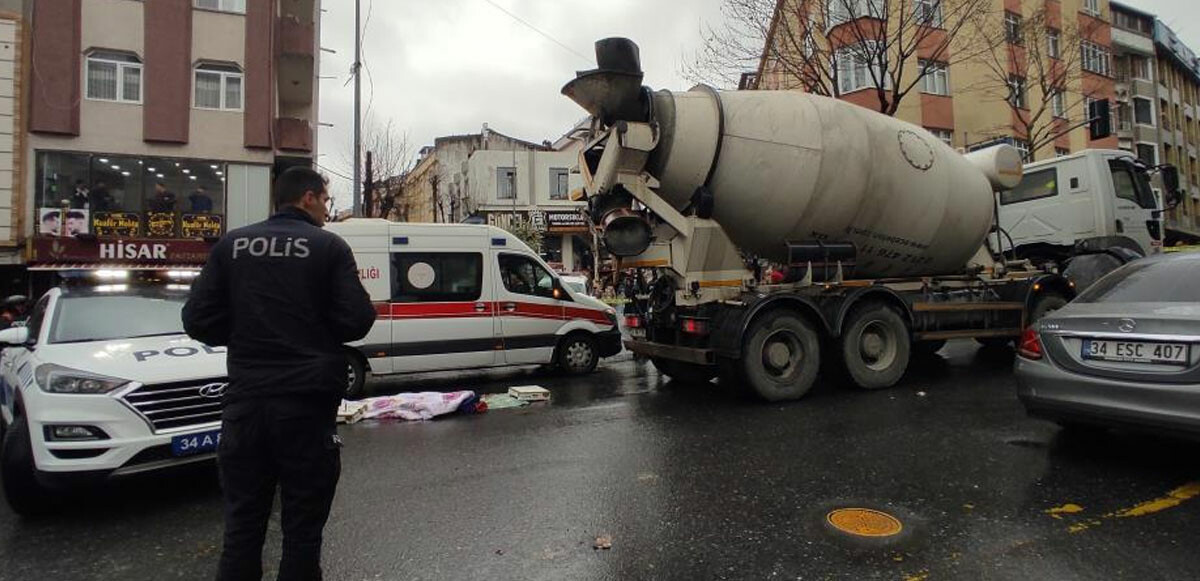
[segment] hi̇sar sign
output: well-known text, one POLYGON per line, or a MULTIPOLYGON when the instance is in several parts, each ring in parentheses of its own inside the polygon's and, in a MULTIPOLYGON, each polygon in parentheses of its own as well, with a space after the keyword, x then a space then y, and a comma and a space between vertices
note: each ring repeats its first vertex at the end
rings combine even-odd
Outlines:
POLYGON ((203 240, 124 239, 112 240, 81 240, 72 238, 38 237, 32 240, 30 264, 63 263, 84 263, 88 264, 121 263, 166 264, 204 264, 213 245, 203 240))

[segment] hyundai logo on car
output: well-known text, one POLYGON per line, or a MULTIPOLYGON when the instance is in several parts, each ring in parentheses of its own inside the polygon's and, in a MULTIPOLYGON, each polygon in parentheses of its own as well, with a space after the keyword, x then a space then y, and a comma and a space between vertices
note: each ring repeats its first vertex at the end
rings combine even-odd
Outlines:
POLYGON ((211 383, 201 386, 199 389, 199 396, 206 398, 221 398, 229 383, 211 383))

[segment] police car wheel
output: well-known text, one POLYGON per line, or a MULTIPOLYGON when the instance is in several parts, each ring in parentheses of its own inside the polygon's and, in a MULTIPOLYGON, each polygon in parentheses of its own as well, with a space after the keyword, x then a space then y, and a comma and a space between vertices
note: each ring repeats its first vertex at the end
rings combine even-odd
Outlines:
POLYGON ((19 514, 29 516, 45 513, 51 506, 49 493, 36 479, 36 472, 27 422, 23 416, 18 416, 11 424, 0 449, 0 478, 2 482, 6 501, 12 509, 19 514))
POLYGON ((558 359, 559 366, 568 374, 577 375, 590 373, 595 370, 599 359, 596 341, 589 335, 580 333, 571 335, 564 339, 559 348, 558 359))
POLYGON ((358 399, 365 396, 365 386, 366 370, 362 358, 352 353, 347 353, 347 384, 346 399, 358 399))

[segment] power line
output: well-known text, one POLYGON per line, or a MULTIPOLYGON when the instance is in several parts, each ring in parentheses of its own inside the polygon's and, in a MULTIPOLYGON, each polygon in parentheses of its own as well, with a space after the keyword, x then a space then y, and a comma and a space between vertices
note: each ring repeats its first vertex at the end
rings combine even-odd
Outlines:
POLYGON ((336 176, 346 180, 353 181, 353 178, 344 174, 340 173, 318 163, 314 164, 320 169, 325 171, 336 176))
POLYGON ((545 32, 501 6, 492 0, 484 0, 484 1, 535 32, 588 63, 592 65, 592 59, 582 54, 545 32))

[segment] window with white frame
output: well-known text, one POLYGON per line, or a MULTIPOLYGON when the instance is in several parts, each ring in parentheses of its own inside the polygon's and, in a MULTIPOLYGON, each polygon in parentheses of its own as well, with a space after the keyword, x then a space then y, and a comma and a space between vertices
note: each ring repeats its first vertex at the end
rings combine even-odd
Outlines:
POLYGON ((1155 126, 1155 117, 1153 107, 1153 102, 1149 99, 1138 97, 1133 97, 1133 107, 1134 121, 1136 124, 1149 126, 1151 127, 1155 126))
POLYGON ((827 0, 828 23, 830 27, 862 17, 872 17, 882 19, 886 17, 885 6, 885 0, 827 0))
POLYGON ((883 82, 885 89, 887 84, 885 63, 881 62, 884 57, 869 43, 838 49, 835 53, 834 65, 840 94, 844 94, 863 89, 877 87, 879 80, 883 82))
POLYGON ((1100 16, 1100 0, 1083 0, 1083 11, 1090 14, 1094 16, 1100 16))
POLYGON ((1015 108, 1022 109, 1027 108, 1026 85, 1026 80, 1022 77, 1013 75, 1009 77, 1008 87, 1009 94, 1007 100, 1010 105, 1015 108))
POLYGON ((235 65, 212 63, 203 63, 196 67, 194 77, 194 104, 195 108, 238 111, 242 110, 243 102, 243 77, 241 69, 235 65))
POLYGON ((917 23, 927 26, 939 28, 944 26, 941 0, 914 0, 914 6, 917 23))
POLYGON ((922 60, 918 62, 921 70, 925 71, 922 77, 922 93, 946 96, 950 95, 950 90, 948 80, 948 71, 946 63, 933 62, 922 60))
POLYGON ((1032 154, 1032 150, 1029 142, 1025 140, 1015 139, 1013 141, 1013 146, 1017 149, 1021 156, 1023 162, 1027 163, 1033 161, 1032 154))
POLYGON ((1011 12, 1005 12, 1005 20, 1004 18, 1006 41, 1011 44, 1019 45, 1023 44, 1022 25, 1022 16, 1011 12))
POLYGON ((1138 79, 1146 81, 1152 81, 1152 68, 1150 64, 1150 59, 1146 57, 1137 55, 1130 55, 1130 70, 1132 77, 1138 79))
POLYGON ((90 52, 86 59, 86 95, 88 99, 137 103, 141 103, 142 63, 138 57, 128 53, 98 50, 90 52))
POLYGON ((1048 56, 1051 58, 1057 59, 1061 58, 1060 33, 1057 29, 1048 28, 1046 31, 1048 56))
POLYGON ((1055 147, 1055 157, 1064 157, 1069 156, 1071 152, 1069 148, 1063 148, 1055 147))
POLYGON ((1158 164, 1157 159, 1157 149, 1154 144, 1144 143, 1138 143, 1136 146, 1136 154, 1139 159, 1147 164, 1152 166, 1158 164))
POLYGON ((1062 89, 1054 89, 1051 94, 1052 113, 1055 118, 1065 119, 1067 114, 1066 109, 1066 103, 1065 94, 1062 89))
POLYGON ((566 200, 569 192, 569 170, 565 168, 550 168, 550 199, 555 200, 566 200))
POLYGON ((1081 63, 1083 70, 1105 76, 1109 75, 1110 67, 1110 53, 1106 48, 1088 41, 1081 41, 1082 58, 1081 63))
POLYGON ((238 13, 245 13, 246 0, 195 0, 194 7, 210 10, 238 13))
POLYGON ((953 146, 952 139, 953 141, 953 133, 951 130, 932 128, 927 128, 928 131, 945 144, 949 146, 953 146))
POLYGON ((516 169, 512 167, 501 167, 497 169, 497 198, 504 200, 516 200, 516 169))

